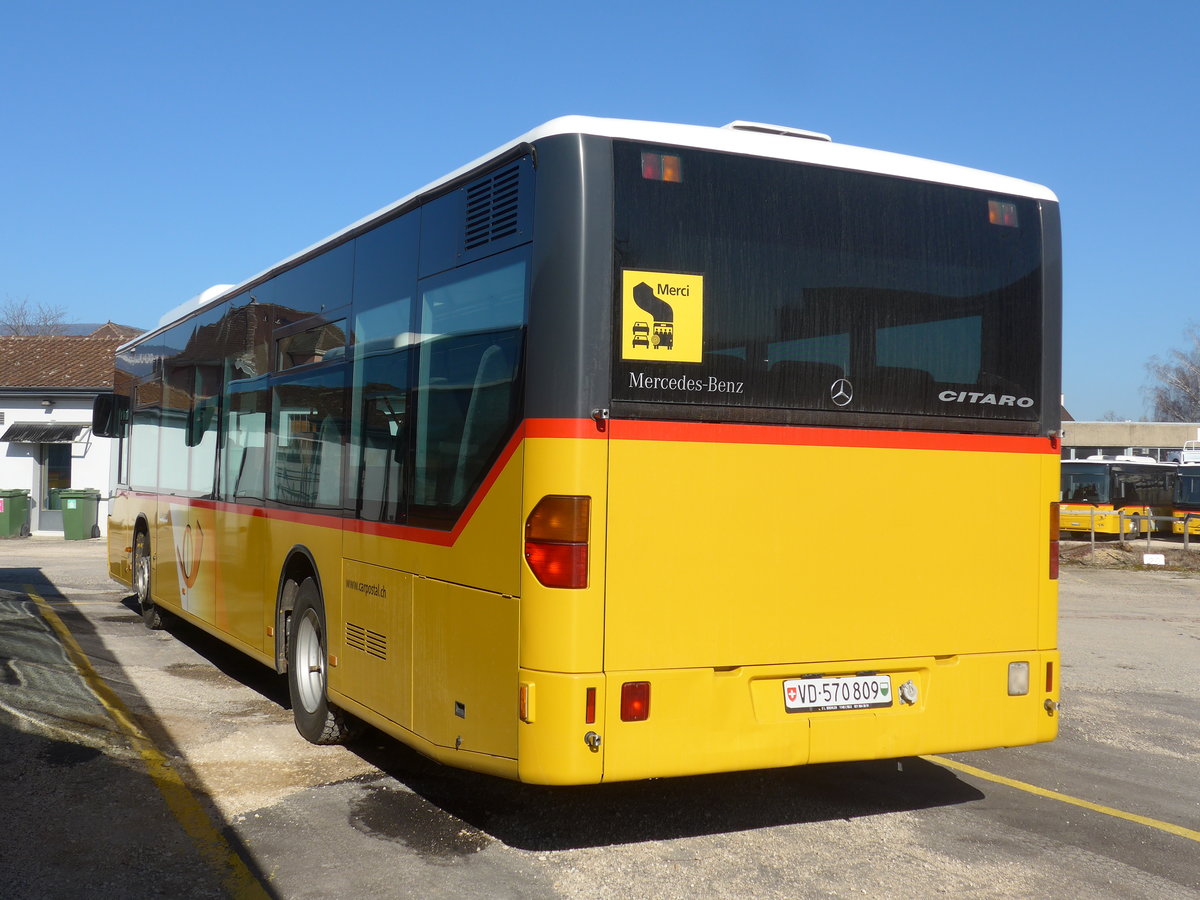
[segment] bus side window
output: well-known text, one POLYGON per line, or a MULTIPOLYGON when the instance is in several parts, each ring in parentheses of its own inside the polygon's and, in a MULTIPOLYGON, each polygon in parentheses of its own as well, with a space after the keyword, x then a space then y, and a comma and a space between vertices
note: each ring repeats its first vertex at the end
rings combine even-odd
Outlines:
POLYGON ((518 370, 522 355, 527 287, 528 251, 519 248, 426 280, 422 283, 420 337, 417 373, 414 440, 413 507, 429 525, 449 524, 457 517, 497 456, 514 426, 519 409, 518 370))
POLYGON ((272 420, 269 461, 269 499, 295 506, 308 507, 341 508, 345 383, 345 358, 338 362, 275 376, 271 387, 272 420))
POLYGON ((226 395, 222 450, 223 462, 221 474, 222 495, 225 500, 263 499, 263 472, 266 436, 267 414, 265 408, 264 377, 245 382, 231 384, 226 395))

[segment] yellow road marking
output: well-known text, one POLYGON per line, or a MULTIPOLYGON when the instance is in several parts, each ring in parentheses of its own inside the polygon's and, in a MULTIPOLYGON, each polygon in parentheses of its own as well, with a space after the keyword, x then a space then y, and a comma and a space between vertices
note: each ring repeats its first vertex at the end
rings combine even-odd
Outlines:
POLYGON ((995 774, 981 769, 940 756, 926 755, 923 759, 979 778, 1011 787, 1040 796, 1146 826, 1194 841, 1200 842, 1200 832, 1181 826, 1148 817, 1127 812, 995 774))
POLYGON ((139 753, 148 773, 160 791, 172 813, 193 842, 202 858, 217 871, 234 900, 258 900, 271 896, 216 827, 203 806, 171 766, 170 762, 138 725, 124 703, 95 670, 81 647, 48 602, 26 585, 25 591, 36 603, 43 617, 60 639, 72 663, 121 731, 139 753))

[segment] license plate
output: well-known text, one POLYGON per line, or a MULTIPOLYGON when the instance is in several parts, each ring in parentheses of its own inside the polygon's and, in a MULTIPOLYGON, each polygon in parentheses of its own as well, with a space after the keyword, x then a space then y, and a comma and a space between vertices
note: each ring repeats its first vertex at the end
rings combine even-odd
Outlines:
POLYGON ((893 706, 891 679, 886 675, 862 675, 843 677, 795 679, 783 681, 785 709, 789 712, 864 709, 889 707, 893 706))

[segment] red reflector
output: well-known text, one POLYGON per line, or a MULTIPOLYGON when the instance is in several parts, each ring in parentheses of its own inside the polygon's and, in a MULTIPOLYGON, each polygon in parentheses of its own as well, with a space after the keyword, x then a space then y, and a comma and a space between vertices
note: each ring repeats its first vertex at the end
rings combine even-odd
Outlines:
POLYGON ((588 544, 536 542, 526 540, 525 545, 525 557, 531 570, 540 583, 547 587, 580 589, 587 587, 588 557, 588 544))
POLYGON ((586 689, 585 724, 594 724, 596 720, 596 687, 586 689))
POLYGON ((621 705, 621 721, 643 721, 648 719, 650 704, 650 682, 630 682, 622 684, 621 705))
POLYGON ((1054 681, 1053 670, 1053 662, 1048 662, 1046 665, 1046 676, 1045 689, 1046 693, 1051 693, 1053 690, 1054 681))
POLYGON ((662 180, 662 164, 663 160, 661 155, 653 153, 643 152, 641 155, 642 177, 648 180, 662 180))

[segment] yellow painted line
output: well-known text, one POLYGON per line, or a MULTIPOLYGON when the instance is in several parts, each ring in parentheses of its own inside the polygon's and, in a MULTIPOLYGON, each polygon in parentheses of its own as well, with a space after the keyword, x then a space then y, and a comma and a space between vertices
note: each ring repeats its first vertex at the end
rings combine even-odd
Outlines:
POLYGON ((235 900, 258 900, 272 897, 219 831, 203 806, 172 767, 170 762, 138 725, 122 700, 97 673, 78 643, 48 602, 26 585, 25 591, 36 603, 41 614, 59 638, 72 663, 121 731, 139 753, 148 773, 160 791, 172 813, 193 842, 201 856, 219 875, 224 885, 235 900))
POLYGON ((1002 776, 940 756, 928 755, 921 758, 972 776, 1014 788, 1022 791, 1149 827, 1196 842, 1200 842, 1200 832, 1192 829, 1148 817, 1127 812, 1002 776))

